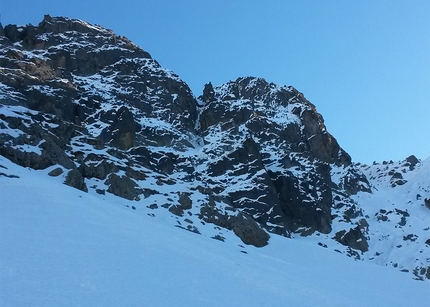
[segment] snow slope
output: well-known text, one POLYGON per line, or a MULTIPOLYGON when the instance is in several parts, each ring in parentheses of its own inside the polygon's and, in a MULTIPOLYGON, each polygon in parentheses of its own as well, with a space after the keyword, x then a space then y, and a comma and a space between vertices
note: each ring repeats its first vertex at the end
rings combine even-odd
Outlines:
POLYGON ((231 232, 225 231, 226 242, 206 238, 203 230, 201 235, 175 227, 165 221, 169 216, 153 217, 131 209, 132 202, 106 194, 105 199, 63 185, 57 179, 45 175, 50 169, 39 171, 22 168, 0 156, 0 306, 238 306, 427 306, 430 299, 430 283, 410 279, 409 275, 367 262, 360 262, 306 242, 272 235, 269 246, 260 249, 250 246, 243 247, 240 240, 231 232))
MULTIPOLYGON (((425 279, 427 269, 430 265, 430 211, 425 205, 424 199, 430 199, 430 157, 412 166, 405 161, 376 163, 372 165, 356 165, 369 180, 372 193, 360 192, 351 196, 349 204, 342 198, 339 202, 335 200, 332 211, 334 217, 332 226, 334 231, 326 235, 318 233, 305 238, 294 234, 294 238, 311 243, 318 244, 329 249, 338 251, 362 261, 369 261, 384 266, 389 266, 411 275, 415 278, 425 279), (365 218, 364 234, 369 244, 368 251, 364 252, 356 251, 351 252, 351 248, 339 244, 333 237, 338 231, 351 229, 351 225, 360 225, 365 218)), ((338 185, 339 171, 344 172, 348 169, 333 168, 333 181, 338 185)))
POLYGON ((363 171, 373 184, 373 194, 359 193, 353 197, 359 204, 368 217, 369 227, 368 235, 372 244, 367 255, 368 260, 384 265, 391 265, 406 271, 412 271, 416 268, 430 266, 430 245, 426 241, 430 239, 430 211, 424 204, 424 198, 430 198, 430 157, 411 168, 402 162, 393 162, 382 165, 375 165, 363 167, 363 171), (401 179, 397 178, 394 174, 398 174, 401 179), (400 185, 395 183, 400 181, 400 185))

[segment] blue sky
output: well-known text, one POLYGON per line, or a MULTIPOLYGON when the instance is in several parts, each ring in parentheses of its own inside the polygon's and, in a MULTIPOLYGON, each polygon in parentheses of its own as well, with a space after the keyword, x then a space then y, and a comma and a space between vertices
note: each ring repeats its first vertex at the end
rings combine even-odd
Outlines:
POLYGON ((46 14, 76 18, 101 25, 127 37, 148 52, 163 66, 172 70, 188 83, 196 96, 200 95, 206 81, 218 85, 241 76, 256 76, 281 85, 292 85, 304 94, 324 117, 327 128, 356 162, 370 163, 374 161, 401 160, 412 154, 423 160, 430 156, 430 0, 421 0, 308 1, 273 0, 269 1, 240 0, 126 1, 99 0, 89 1, 44 1, 0 0, 1 21, 4 26, 8 24, 38 24, 46 14))

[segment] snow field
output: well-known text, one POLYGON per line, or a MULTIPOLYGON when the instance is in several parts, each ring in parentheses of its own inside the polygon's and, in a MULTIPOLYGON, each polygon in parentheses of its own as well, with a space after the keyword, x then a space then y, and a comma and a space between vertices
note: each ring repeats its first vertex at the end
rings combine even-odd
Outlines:
POLYGON ((123 205, 134 203, 109 195, 103 200, 98 196, 84 193, 59 183, 57 179, 47 176, 43 172, 21 168, 0 157, 0 219, 0 306, 6 306, 243 306, 426 306, 430 299, 430 283, 410 279, 409 275, 387 268, 364 262, 356 262, 344 256, 298 240, 292 240, 272 235, 268 246, 260 249, 251 246, 241 247, 242 243, 233 233, 225 232, 226 242, 222 242, 175 227, 165 219, 140 214, 123 205), (11 175, 20 176, 16 178, 6 177, 11 175))

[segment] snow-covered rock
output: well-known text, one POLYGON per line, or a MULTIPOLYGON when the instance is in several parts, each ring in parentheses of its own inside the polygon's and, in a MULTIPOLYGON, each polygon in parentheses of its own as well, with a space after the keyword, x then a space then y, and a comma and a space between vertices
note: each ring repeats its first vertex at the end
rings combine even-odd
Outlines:
POLYGON ((429 160, 420 161, 412 156, 401 162, 387 162, 370 166, 354 163, 326 128, 322 117, 302 93, 290 86, 278 86, 261 78, 245 77, 217 86, 206 84, 202 95, 196 98, 185 82, 172 72, 162 67, 145 51, 128 40, 102 27, 74 19, 46 16, 38 26, 6 26, 0 33, 0 155, 19 165, 37 170, 46 170, 52 180, 65 183, 100 198, 118 196, 129 209, 155 217, 168 215, 172 223, 185 230, 223 240, 225 231, 232 230, 246 244, 258 246, 270 245, 270 237, 281 235, 335 250, 358 260, 368 261, 410 272, 419 279, 430 278, 430 210, 425 206, 430 198, 429 160))

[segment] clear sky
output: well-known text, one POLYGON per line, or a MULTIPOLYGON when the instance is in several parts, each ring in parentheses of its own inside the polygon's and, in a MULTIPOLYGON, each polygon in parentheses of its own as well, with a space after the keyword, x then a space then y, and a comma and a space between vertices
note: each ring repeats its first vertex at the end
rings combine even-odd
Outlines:
POLYGON ((370 163, 374 161, 401 160, 412 154, 423 160, 430 156, 430 0, 363 0, 357 1, 305 0, 301 1, 285 0, 258 1, 254 0, 133 0, 129 1, 93 0, 58 1, 0 0, 1 21, 4 26, 8 24, 38 24, 46 14, 76 18, 101 25, 127 37, 148 52, 163 66, 172 70, 188 83, 196 96, 200 95, 206 81, 218 85, 241 76, 256 76, 281 85, 292 85, 304 94, 324 117, 327 128, 356 162, 370 163))

